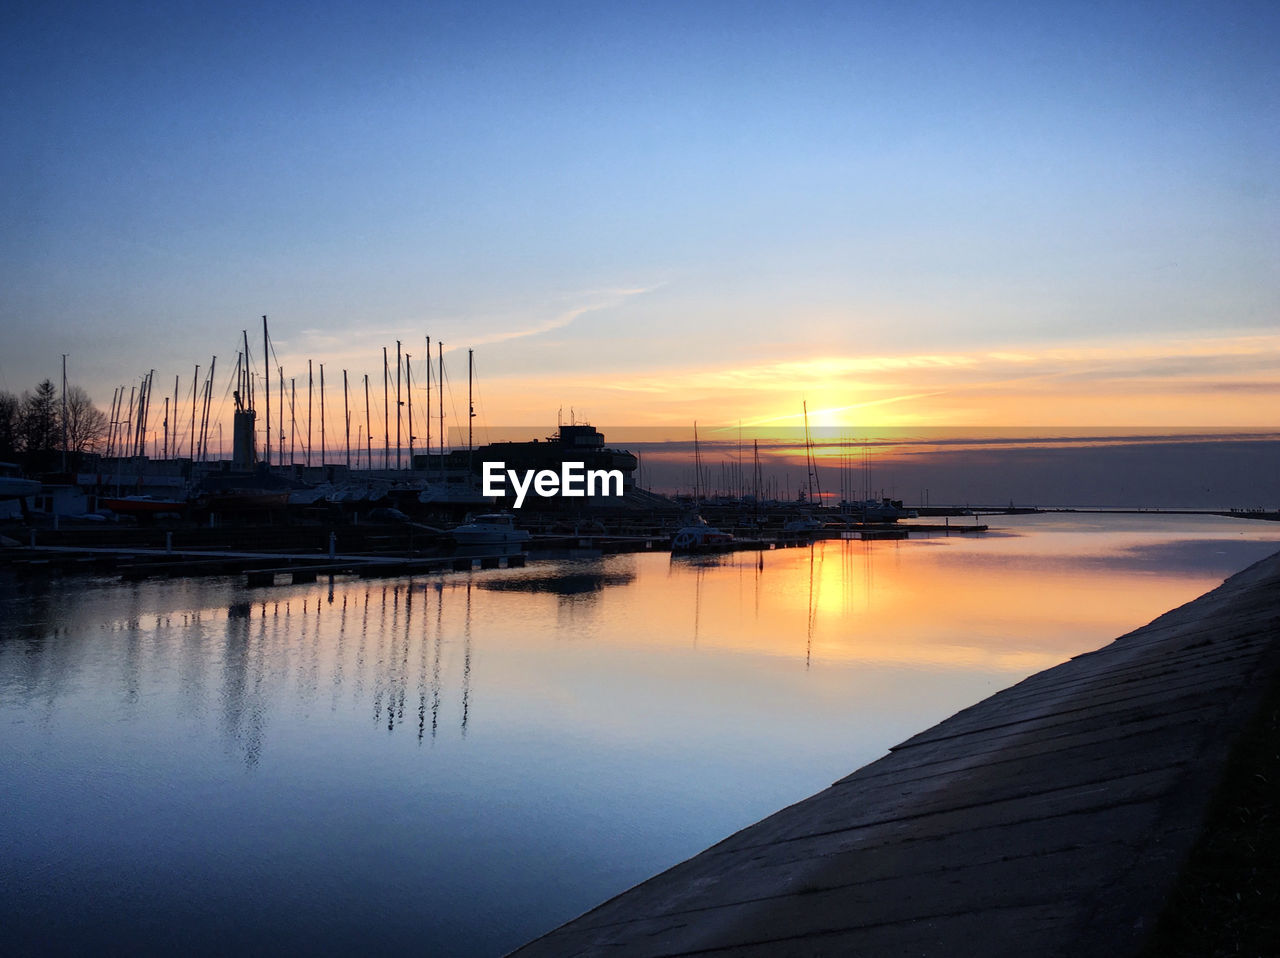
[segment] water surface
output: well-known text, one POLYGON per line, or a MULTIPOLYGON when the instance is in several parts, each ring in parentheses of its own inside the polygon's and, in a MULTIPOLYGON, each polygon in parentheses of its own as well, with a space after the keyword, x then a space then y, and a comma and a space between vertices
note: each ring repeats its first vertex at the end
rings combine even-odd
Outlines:
POLYGON ((45 949, 342 952, 408 948, 432 954, 497 955, 883 754, 887 747, 1005 686, 1143 624, 1280 547, 1280 526, 1261 522, 1162 516, 1028 516, 991 519, 998 533, 878 542, 824 542, 808 548, 695 560, 650 554, 532 563, 525 568, 368 582, 359 579, 249 591, 236 579, 142 582, 70 578, 41 583, 0 577, 0 951, 45 949))

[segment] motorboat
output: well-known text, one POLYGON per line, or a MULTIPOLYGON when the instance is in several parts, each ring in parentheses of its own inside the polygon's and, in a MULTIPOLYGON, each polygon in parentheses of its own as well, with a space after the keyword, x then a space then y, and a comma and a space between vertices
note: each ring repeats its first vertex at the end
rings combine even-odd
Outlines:
POLYGON ((708 524, 700 515, 694 515, 687 524, 676 531, 671 540, 671 550, 673 554, 727 551, 733 547, 734 536, 708 524))
POLYGON ((448 535, 461 545, 512 545, 526 542, 531 539, 531 532, 517 528, 515 524, 515 516, 509 513, 491 513, 469 517, 467 521, 450 531, 448 535))
POLYGON ((153 515, 184 512, 189 505, 185 500, 163 499, 147 495, 136 495, 116 498, 99 498, 98 507, 107 509, 114 513, 124 515, 153 515))
POLYGON ((803 516, 784 523, 783 532, 791 536, 818 535, 826 529, 826 522, 810 516, 803 516))

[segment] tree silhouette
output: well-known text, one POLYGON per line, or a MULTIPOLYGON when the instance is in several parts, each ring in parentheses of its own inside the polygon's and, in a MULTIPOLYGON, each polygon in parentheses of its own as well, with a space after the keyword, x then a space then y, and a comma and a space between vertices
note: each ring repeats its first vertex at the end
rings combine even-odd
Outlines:
POLYGON ((18 424, 20 404, 18 398, 10 392, 0 392, 0 460, 8 461, 16 458, 19 450, 18 445, 18 424))
POLYGON ((105 439, 108 425, 108 419, 105 413, 93 405, 87 393, 80 386, 72 386, 67 389, 66 400, 66 428, 68 452, 75 453, 94 452, 105 439))
POLYGON ((58 448, 60 437, 60 429, 56 388, 50 380, 46 379, 37 386, 35 392, 24 392, 20 403, 17 432, 19 449, 30 459, 41 458, 58 448))

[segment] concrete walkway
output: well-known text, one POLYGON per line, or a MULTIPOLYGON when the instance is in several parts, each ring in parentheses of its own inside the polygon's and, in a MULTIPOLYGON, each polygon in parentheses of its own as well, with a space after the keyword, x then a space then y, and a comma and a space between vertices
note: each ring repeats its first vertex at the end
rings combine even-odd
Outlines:
POLYGON ((1280 553, 1233 577, 1217 589, 1098 650, 1033 676, 895 747, 890 754, 823 791, 742 831, 514 952, 521 957, 587 955, 738 955, 1123 956, 1139 952, 1203 820, 1230 747, 1280 666, 1280 560, 1280 553))

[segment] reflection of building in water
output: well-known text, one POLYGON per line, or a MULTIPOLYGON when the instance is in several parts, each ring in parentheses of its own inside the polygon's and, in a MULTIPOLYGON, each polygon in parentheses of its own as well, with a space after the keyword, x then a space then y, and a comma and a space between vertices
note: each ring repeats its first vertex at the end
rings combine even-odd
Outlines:
POLYGON ((266 660, 264 655, 265 633, 265 616, 259 619, 260 626, 255 636, 253 626, 253 608, 249 602, 233 603, 228 609, 222 646, 223 652, 222 688, 220 696, 223 735, 228 745, 243 751, 244 762, 250 766, 256 766, 260 759, 264 739, 267 705, 267 698, 264 693, 266 660))

